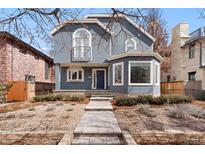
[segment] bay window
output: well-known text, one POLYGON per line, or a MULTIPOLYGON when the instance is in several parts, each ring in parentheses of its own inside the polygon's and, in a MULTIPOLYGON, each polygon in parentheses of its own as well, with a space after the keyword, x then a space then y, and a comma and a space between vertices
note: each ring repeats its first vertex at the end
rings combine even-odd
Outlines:
POLYGON ((118 63, 113 64, 113 85, 123 85, 124 80, 123 76, 124 68, 124 63, 122 62, 118 63))
POLYGON ((152 62, 146 61, 130 61, 129 64, 129 85, 151 85, 152 83, 152 62))

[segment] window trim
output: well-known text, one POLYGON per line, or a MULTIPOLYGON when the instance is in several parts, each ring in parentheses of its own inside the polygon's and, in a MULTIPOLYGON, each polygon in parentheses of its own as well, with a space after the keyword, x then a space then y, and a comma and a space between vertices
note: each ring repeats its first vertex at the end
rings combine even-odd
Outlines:
MULTIPOLYGON (((89 44, 88 48, 89 46, 91 50, 90 57, 91 55, 90 60, 92 60, 92 36, 89 30, 88 30, 84 28, 79 28, 75 30, 72 36, 72 48, 76 47, 76 40, 75 42, 76 38, 75 40, 76 34, 77 32, 81 30, 82 30, 86 31, 89 35, 89 44)), ((73 55, 75 51, 76 50, 73 50, 73 55)))
POLYGON ((134 50, 135 50, 137 45, 136 40, 132 38, 128 38, 125 42, 125 51, 128 51, 127 48, 128 41, 130 40, 134 42, 134 50))
POLYGON ((129 61, 129 62, 128 66, 129 64, 128 69, 128 85, 132 85, 130 86, 135 85, 153 85, 153 62, 151 61, 129 61), (150 65, 150 82, 148 83, 132 83, 130 82, 131 78, 131 63, 149 63, 150 65))
POLYGON ((160 84, 160 64, 155 62, 155 82, 154 83, 155 83, 155 85, 159 85, 160 84), (158 81, 157 83, 156 81, 158 81), (156 79, 157 78, 157 80, 156 79), (157 67, 156 67, 157 66, 157 67), (157 68, 157 69, 156 69, 157 68))
POLYGON ((112 67, 113 69, 113 86, 120 86, 124 85, 124 62, 117 62, 119 63, 114 63, 112 67), (122 78, 121 81, 123 82, 119 83, 115 83, 115 67, 118 66, 119 64, 122 68, 121 77, 122 78))
POLYGON ((67 82, 84 82, 84 69, 82 68, 68 68, 67 71, 67 82), (72 74, 72 72, 77 71, 77 77, 78 79, 74 80, 75 79, 70 79, 69 76, 69 70, 72 74), (81 75, 82 77, 83 78, 79 79, 79 72, 80 71, 83 73, 81 75))

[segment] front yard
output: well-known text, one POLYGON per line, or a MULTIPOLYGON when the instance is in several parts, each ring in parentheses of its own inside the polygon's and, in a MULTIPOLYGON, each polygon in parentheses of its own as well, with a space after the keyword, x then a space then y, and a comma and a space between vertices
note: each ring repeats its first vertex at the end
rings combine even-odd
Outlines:
POLYGON ((61 139, 65 133, 72 135, 74 129, 77 125, 79 121, 84 113, 84 108, 86 104, 84 101, 83 103, 75 102, 56 101, 54 102, 40 102, 30 103, 16 104, 12 104, 7 107, 1 107, 0 120, 0 144, 57 144, 61 139))
POLYGON ((203 142, 205 145, 205 134, 204 136, 205 128, 205 108, 199 102, 195 102, 191 104, 183 104, 161 105, 146 105, 144 104, 132 106, 115 106, 115 110, 114 112, 121 128, 123 131, 127 131, 131 133, 135 140, 139 144, 202 144, 198 142, 203 142), (187 139, 187 134, 192 135, 191 141, 187 139), (195 133, 199 136, 193 135, 195 133), (183 136, 185 139, 183 140, 183 136))

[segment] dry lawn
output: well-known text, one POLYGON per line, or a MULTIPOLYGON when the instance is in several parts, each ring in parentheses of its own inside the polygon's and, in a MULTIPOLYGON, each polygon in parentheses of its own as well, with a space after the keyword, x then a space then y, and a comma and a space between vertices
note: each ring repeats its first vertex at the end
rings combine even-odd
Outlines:
POLYGON ((171 130, 190 131, 204 132, 205 130, 205 109, 199 105, 187 104, 177 104, 179 105, 161 106, 139 105, 134 106, 130 107, 115 107, 115 111, 114 111, 117 119, 122 130, 129 131, 133 134, 136 132, 144 131, 148 130, 159 131, 171 130))
POLYGON ((84 112, 85 103, 81 104, 74 102, 59 102, 47 103, 32 103, 32 105, 22 105, 24 109, 19 109, 15 111, 4 113, 0 113, 0 144, 57 144, 62 137, 64 133, 68 133, 72 135, 74 128, 76 127, 84 112))

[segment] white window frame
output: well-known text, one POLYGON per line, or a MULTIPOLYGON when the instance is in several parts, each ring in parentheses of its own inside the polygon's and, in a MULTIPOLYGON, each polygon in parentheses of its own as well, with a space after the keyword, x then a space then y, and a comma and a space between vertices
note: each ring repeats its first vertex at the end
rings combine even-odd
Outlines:
MULTIPOLYGON (((82 30, 86 31, 89 35, 89 46, 91 49, 91 56, 90 54, 91 58, 90 56, 91 60, 92 60, 92 36, 89 30, 88 30, 84 28, 77 28, 79 29, 75 30, 72 36, 72 41, 73 39, 72 44, 73 49, 75 46, 76 48, 76 39, 75 39, 77 32, 82 30)), ((73 54, 75 55, 75 50, 73 51, 74 53, 73 54)), ((86 46, 84 44, 81 46, 86 46)), ((80 54, 83 55, 83 53, 80 54)))
POLYGON ((129 61, 128 76, 128 85, 153 85, 153 62, 151 61, 129 61), (150 82, 148 83, 132 83, 130 82, 131 78, 131 63, 138 63, 136 64, 143 63, 149 63, 150 65, 150 82))
POLYGON ((128 38, 125 42, 125 51, 128 51, 128 46, 127 48, 128 42, 130 39, 134 44, 134 49, 136 49, 137 44, 135 39, 131 38, 128 38))
POLYGON ((159 85, 160 84, 160 64, 155 62, 155 85, 159 85), (158 81, 156 82, 156 81, 158 81), (156 80, 157 79, 157 80, 156 80))
POLYGON ((114 63, 113 66, 113 86, 120 86, 124 85, 124 62, 120 62, 118 63, 114 63), (123 82, 119 83, 115 83, 115 67, 120 65, 122 67, 121 72, 121 79, 122 77, 121 81, 123 82))
POLYGON ((67 71, 67 82, 84 82, 84 69, 80 68, 68 68, 67 71), (77 79, 72 79, 72 72, 77 72, 77 79), (81 75, 82 77, 83 78, 79 79, 79 71, 81 71, 81 75), (69 78, 69 73, 70 71, 71 78, 69 78))

